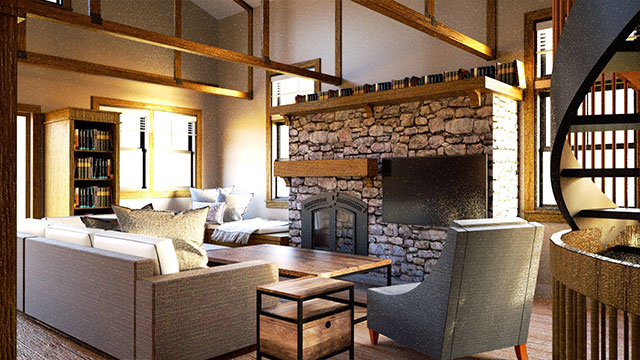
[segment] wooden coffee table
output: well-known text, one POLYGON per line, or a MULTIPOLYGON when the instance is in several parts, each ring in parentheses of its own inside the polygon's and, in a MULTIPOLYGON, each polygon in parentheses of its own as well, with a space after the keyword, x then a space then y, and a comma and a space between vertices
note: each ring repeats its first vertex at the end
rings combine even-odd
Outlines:
POLYGON ((279 275, 289 277, 319 276, 333 278, 383 268, 387 268, 387 285, 391 285, 391 259, 382 259, 373 257, 318 250, 267 244, 207 251, 209 261, 218 264, 227 264, 258 260, 264 260, 277 262, 279 267, 279 275))

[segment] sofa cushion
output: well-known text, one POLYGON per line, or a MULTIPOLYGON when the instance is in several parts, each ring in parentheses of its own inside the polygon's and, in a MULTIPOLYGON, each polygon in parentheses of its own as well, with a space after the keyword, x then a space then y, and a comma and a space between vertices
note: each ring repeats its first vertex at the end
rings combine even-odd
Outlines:
MULTIPOLYGON (((231 193, 234 187, 232 185, 231 187, 221 188, 204 189, 190 188, 191 201, 194 202, 219 202, 221 194, 227 195, 231 193)), ((192 203, 192 208, 196 207, 192 203)))
POLYGON ((224 216, 224 222, 228 222, 242 220, 244 219, 244 215, 254 195, 252 192, 247 194, 231 194, 225 195, 219 198, 219 202, 226 202, 226 206, 224 216))
POLYGON ((179 272, 179 267, 175 250, 171 239, 167 238, 160 238, 135 234, 126 233, 115 231, 103 231, 94 235, 94 248, 96 248, 147 258, 153 260, 154 275, 168 274, 179 272))
POLYGON ((94 234, 103 231, 103 230, 63 224, 52 224, 46 228, 44 237, 73 244, 84 246, 92 247, 94 234))
POLYGON ((180 270, 187 270, 207 267, 208 258, 205 251, 202 247, 206 219, 209 209, 204 208, 175 213, 167 211, 139 210, 135 211, 114 205, 112 207, 118 218, 122 231, 131 233, 172 239, 177 256, 180 270))
POLYGON ((222 224, 224 221, 224 215, 226 207, 226 203, 222 202, 204 202, 192 201, 192 209, 196 209, 203 208, 209 206, 209 211, 207 217, 207 223, 222 224))
POLYGON ((17 231, 25 234, 38 236, 39 237, 45 237, 45 230, 50 223, 44 219, 37 219, 30 218, 26 219, 22 219, 17 222, 17 231))

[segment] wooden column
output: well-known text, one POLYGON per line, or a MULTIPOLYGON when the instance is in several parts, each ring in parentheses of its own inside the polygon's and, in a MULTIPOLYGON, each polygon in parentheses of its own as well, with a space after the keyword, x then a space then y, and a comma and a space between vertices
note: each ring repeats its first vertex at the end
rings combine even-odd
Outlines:
POLYGON ((434 4, 435 0, 425 0, 425 15, 429 17, 434 17, 434 4))
MULTIPOLYGON (((247 9, 248 23, 248 27, 247 32, 248 30, 247 51, 248 55, 253 56, 253 8, 247 9)), ((247 82, 248 80, 247 89, 248 94, 249 92, 250 99, 253 99, 253 77, 254 71, 253 67, 249 66, 248 69, 248 75, 247 82)))
POLYGON ((494 53, 497 53, 497 9, 496 0, 486 0, 486 12, 487 10, 486 19, 486 45, 494 51, 494 53))
POLYGON ((269 11, 269 0, 262 0, 262 53, 263 59, 269 62, 270 57, 270 53, 269 48, 270 50, 269 18, 270 18, 269 11))
POLYGON ((0 100, 0 127, 5 135, 4 139, 0 143, 0 173, 2 184, 0 188, 0 206, 3 210, 0 214, 0 290, 0 345, 0 359, 16 359, 16 278, 17 274, 16 253, 16 129, 17 103, 17 0, 0 0, 0 31, 3 35, 0 41, 0 100))
POLYGON ((88 0, 88 14, 91 18, 91 21, 96 24, 102 24, 101 9, 101 0, 88 0))
MULTIPOLYGON (((181 13, 182 5, 182 0, 174 0, 174 36, 178 38, 182 38, 182 17, 181 13)), ((182 52, 175 50, 174 53, 174 77, 179 83, 182 76, 181 72, 182 66, 182 52)))
POLYGON ((342 0, 335 0, 335 44, 334 42, 335 50, 335 68, 334 75, 337 77, 342 78, 342 0))

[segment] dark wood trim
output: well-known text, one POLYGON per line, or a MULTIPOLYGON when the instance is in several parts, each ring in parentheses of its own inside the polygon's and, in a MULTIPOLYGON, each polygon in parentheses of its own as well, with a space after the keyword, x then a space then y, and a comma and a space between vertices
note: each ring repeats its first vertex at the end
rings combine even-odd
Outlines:
POLYGON ((640 168, 602 168, 592 169, 570 168, 562 169, 560 173, 561 177, 571 177, 575 178, 580 177, 594 177, 598 178, 613 177, 640 177, 640 168))
POLYGON ((425 0, 425 15, 429 17, 435 17, 434 10, 434 4, 435 0, 425 0))
POLYGON ((335 60, 335 69, 334 73, 336 77, 342 78, 342 0, 335 0, 335 40, 334 44, 335 60))
POLYGON ((305 78, 316 80, 335 85, 341 84, 341 79, 331 75, 318 73, 290 65, 273 61, 268 61, 264 59, 217 47, 182 39, 176 37, 126 25, 104 20, 101 25, 92 23, 90 17, 44 5, 32 0, 18 0, 20 11, 26 12, 28 16, 93 31, 169 49, 246 65, 305 78))
MULTIPOLYGON (((182 0, 174 0, 174 36, 178 38, 182 38, 182 0)), ((178 51, 174 51, 174 77, 176 80, 182 78, 182 52, 178 51)))
POLYGON ((183 80, 178 84, 173 77, 149 73, 82 61, 54 56, 29 52, 26 52, 26 57, 18 60, 22 63, 60 70, 76 72, 93 75, 105 76, 123 79, 188 89, 211 94, 235 98, 248 99, 250 94, 241 91, 216 87, 216 86, 187 80, 183 80))
POLYGON ((0 189, 0 206, 3 210, 0 214, 0 276, 0 317, 0 359, 16 359, 16 290, 17 268, 16 258, 17 254, 15 237, 16 233, 16 135, 17 95, 17 52, 18 46, 17 39, 18 31, 17 14, 15 10, 17 6, 17 0, 2 0, 0 10, 0 31, 3 35, 0 44, 0 92, 2 96, 0 100, 0 126, 7 135, 0 143, 0 173, 3 185, 0 189))
POLYGON ((351 0, 354 2, 379 13, 402 23, 461 49, 486 60, 494 60, 496 56, 495 52, 488 46, 440 23, 435 22, 433 18, 428 17, 410 8, 392 0, 351 0))
POLYGON ((38 108, 38 112, 31 112, 32 121, 33 145, 32 150, 33 154, 32 159, 32 177, 33 181, 32 194, 32 218, 40 218, 44 217, 44 133, 44 116, 38 108))
POLYGON ((245 2, 246 1, 240 0, 234 0, 235 3, 242 7, 243 7, 244 10, 248 12, 252 12, 253 10, 252 6, 245 2))
POLYGON ((588 209, 582 210, 575 215, 577 217, 603 218, 612 219, 639 220, 640 220, 640 209, 634 208, 614 208, 612 209, 588 209))
POLYGON ((93 23, 100 24, 102 23, 101 10, 101 0, 88 0, 88 14, 91 18, 93 23))
MULTIPOLYGON (((254 19, 253 14, 253 10, 250 6, 247 10, 247 54, 253 56, 253 44, 254 38, 253 29, 254 31, 253 23, 254 19)), ((254 68, 250 66, 248 67, 247 82, 247 92, 250 97, 248 98, 253 99, 253 88, 254 68)), ((236 0, 239 1, 243 0, 236 0)))
POLYGON ((486 13, 487 11, 486 20, 486 44, 489 48, 493 50, 494 54, 497 54, 497 0, 486 0, 486 13))
POLYGON ((262 0, 262 56, 265 61, 269 62, 270 60, 270 4, 269 0, 262 0))

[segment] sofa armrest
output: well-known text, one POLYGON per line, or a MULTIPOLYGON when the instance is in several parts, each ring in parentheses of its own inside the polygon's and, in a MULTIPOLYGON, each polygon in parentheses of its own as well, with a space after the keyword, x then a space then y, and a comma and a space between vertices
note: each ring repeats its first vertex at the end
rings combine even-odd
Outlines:
POLYGON ((136 312, 136 353, 138 358, 169 359, 207 359, 256 344, 256 286, 278 281, 278 264, 261 261, 247 262, 151 277, 137 281, 136 312))

